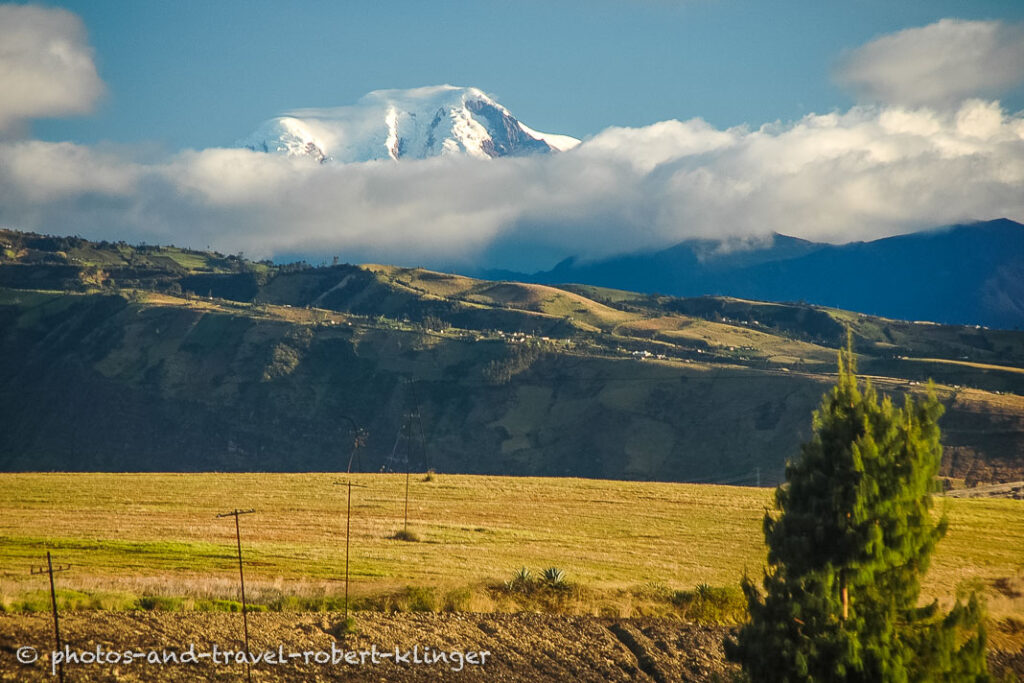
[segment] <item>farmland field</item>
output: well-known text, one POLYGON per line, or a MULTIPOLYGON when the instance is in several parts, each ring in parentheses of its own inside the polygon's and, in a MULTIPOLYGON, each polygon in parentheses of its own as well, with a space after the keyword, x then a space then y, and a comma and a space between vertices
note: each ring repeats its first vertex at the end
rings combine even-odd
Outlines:
MULTIPOLYGON (((536 571, 558 566, 572 583, 586 589, 588 598, 574 605, 572 611, 630 616, 643 588, 690 589, 701 582, 716 586, 736 585, 743 573, 759 574, 764 558, 760 519, 771 500, 771 489, 682 484, 454 475, 411 475, 408 526, 419 539, 411 542, 391 538, 403 525, 405 474, 355 474, 353 481, 351 563, 353 596, 371 596, 419 586, 439 591, 470 590, 461 607, 476 611, 511 610, 482 589, 506 581, 520 565, 536 571)), ((8 610, 41 595, 45 583, 28 572, 52 549, 56 562, 72 564, 72 570, 59 577, 60 588, 108 597, 116 609, 118 595, 232 599, 238 594, 233 519, 216 519, 217 512, 253 508, 255 513, 241 518, 247 587, 255 603, 290 596, 322 599, 343 592, 346 489, 339 474, 106 474, 23 473, 0 475, 0 597, 8 610)), ((984 589, 994 618, 1024 612, 1020 589, 1024 573, 1024 501, 938 498, 935 510, 947 513, 951 529, 939 546, 924 584, 924 594, 946 601, 970 588, 984 589)))

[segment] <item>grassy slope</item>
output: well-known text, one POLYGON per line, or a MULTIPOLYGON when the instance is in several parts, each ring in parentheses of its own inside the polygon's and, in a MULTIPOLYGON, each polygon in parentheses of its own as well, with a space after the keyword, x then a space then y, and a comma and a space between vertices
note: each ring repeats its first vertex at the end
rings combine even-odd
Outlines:
MULTIPOLYGON (((412 543, 387 538, 401 528, 404 475, 353 475, 352 568, 357 595, 385 591, 409 584, 445 588, 504 580, 518 567, 561 567, 571 579, 602 594, 650 583, 687 589, 702 581, 715 585, 735 584, 745 570, 756 576, 764 559, 760 522, 771 492, 763 489, 571 479, 515 478, 442 475, 428 482, 415 475, 411 481, 410 526, 423 540, 412 543)), ((344 565, 344 487, 336 484, 344 474, 0 474, 0 594, 10 597, 39 588, 39 581, 27 571, 51 547, 57 561, 73 563, 75 570, 60 577, 64 588, 229 598, 235 596, 234 524, 214 515, 233 508, 255 508, 257 513, 241 518, 248 580, 256 600, 273 593, 338 594, 344 565)), ((1019 587, 1024 578, 1024 501, 940 499, 936 509, 950 516, 950 532, 939 546, 924 586, 925 594, 947 600, 965 587, 986 587, 994 617, 1021 611, 1024 603, 992 589, 1000 579, 1019 587)))
MULTIPOLYGON (((83 424, 48 423, 33 430, 34 455, 110 440, 101 459, 84 467, 55 460, 38 468, 165 470, 164 457, 192 469, 324 469, 338 456, 338 414, 349 414, 370 431, 369 456, 378 468, 391 447, 410 396, 404 378, 414 376, 434 467, 451 471, 754 483, 757 467, 765 484, 777 481, 784 461, 806 435, 811 412, 830 379, 823 359, 831 350, 740 326, 675 316, 674 324, 703 333, 704 353, 692 353, 693 361, 647 340, 614 334, 534 341, 540 353, 503 385, 485 381, 486 365, 514 351, 497 332, 457 328, 439 334, 393 318, 374 319, 326 310, 139 292, 132 303, 119 298, 0 289, 0 306, 11 316, 7 335, 13 387, 77 387, 67 395, 64 415, 82 415, 83 424), (807 362, 788 367, 743 360, 756 352, 800 354, 807 362), (69 358, 83 365, 78 386, 49 373, 54 361, 69 358), (630 348, 650 348, 676 355, 640 363, 629 357, 630 348), (127 426, 118 419, 123 410, 134 410, 136 433, 119 436, 127 426), (775 342, 757 350, 723 344, 756 344, 766 336, 775 342), (712 336, 723 327, 730 336, 712 336), (176 453, 188 453, 187 465, 176 453)), ((940 386, 939 394, 951 407, 943 423, 949 449, 947 474, 991 480, 1017 479, 1020 423, 1024 397, 940 386)), ((30 410, 23 420, 44 420, 52 411, 30 405, 21 391, 5 403, 8 411, 30 410)), ((876 384, 893 393, 924 390, 907 381, 876 377, 876 384)), ((31 469, 22 450, 10 453, 12 469, 31 469)), ((5 446, 17 446, 15 432, 5 446)))
POLYGON ((724 297, 679 299, 581 286, 556 287, 485 281, 419 269, 384 266, 285 267, 177 248, 100 245, 73 238, 47 238, 0 231, 0 241, 11 243, 0 260, 0 281, 22 289, 0 289, 0 314, 7 322, 0 372, 0 408, 23 412, 24 429, 0 441, 0 462, 10 469, 26 469, 25 458, 49 457, 42 465, 86 469, 165 469, 154 463, 176 449, 189 452, 191 469, 323 469, 339 436, 335 417, 345 413, 370 429, 373 453, 389 451, 409 398, 405 379, 416 379, 436 467, 455 471, 754 483, 758 469, 771 484, 806 433, 810 414, 827 382, 847 324, 853 329, 862 371, 892 393, 921 391, 926 380, 934 377, 949 408, 945 421, 947 474, 974 481, 1009 481, 1024 474, 1024 333, 904 322, 813 306, 756 302, 724 297), (46 423, 53 390, 93 396, 80 406, 68 395, 63 413, 83 416, 81 426, 46 423), (104 296, 32 292, 44 285, 64 290, 75 268, 80 268, 81 288, 104 296), (488 366, 497 363, 515 367, 509 378, 489 386, 488 366), (537 353, 519 356, 508 335, 524 332, 537 353), (106 418, 127 411, 133 414, 134 434, 106 418), (131 302, 115 314, 112 294, 131 302), (634 352, 664 357, 637 363, 634 352), (129 289, 117 291, 104 273, 129 289), (25 401, 34 389, 38 406, 25 401))

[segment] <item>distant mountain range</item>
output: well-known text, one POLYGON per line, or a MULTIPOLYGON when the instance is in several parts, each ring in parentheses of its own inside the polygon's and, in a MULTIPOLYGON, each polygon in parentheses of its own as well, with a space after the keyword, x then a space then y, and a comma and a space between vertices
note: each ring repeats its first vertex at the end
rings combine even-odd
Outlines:
MULTIPOLYGON (((947 411, 943 419, 943 474, 970 482, 1006 482, 1024 479, 1024 332, 909 323, 805 304, 760 303, 724 297, 673 298, 581 285, 559 287, 483 280, 419 269, 380 265, 276 265, 212 252, 0 231, 0 471, 339 471, 351 456, 353 423, 367 432, 357 467, 364 471, 434 468, 448 472, 773 484, 782 481, 785 464, 809 435, 811 413, 834 380, 836 351, 851 330, 860 368, 888 396, 922 392, 931 378, 947 411)), ((765 249, 703 256, 705 262, 755 268, 765 249)), ((808 250, 807 243, 778 238, 774 250, 808 250)))
POLYGON ((480 276, 547 284, 575 283, 676 296, 723 295, 767 301, 801 301, 893 318, 996 327, 1010 329, 1024 326, 1024 225, 1007 219, 957 225, 872 241, 833 245, 816 243, 776 234, 762 243, 739 245, 706 240, 688 240, 661 251, 638 253, 592 262, 567 259, 548 271, 529 274, 495 271, 475 273, 480 276))
POLYGON ((489 158, 561 151, 574 147, 581 141, 569 136, 541 133, 523 124, 504 107, 479 89, 443 85, 404 90, 380 90, 369 93, 352 106, 318 109, 300 109, 267 121, 249 136, 237 142, 237 146, 259 151, 294 156, 309 156, 323 163, 347 163, 386 159, 419 159, 449 155, 489 158))
MULTIPOLYGON (((664 250, 640 252, 589 262, 570 257, 547 271, 533 273, 457 268, 470 276, 544 284, 582 284, 684 297, 719 295, 767 301, 804 302, 893 318, 1012 329, 1024 326, 1024 225, 1004 219, 957 225, 872 241, 835 245, 812 242, 775 233, 761 240, 688 240, 664 250)), ((294 157, 310 157, 323 164, 430 158, 450 155, 489 158, 555 153, 571 149, 581 142, 569 136, 541 133, 520 122, 510 111, 478 88, 443 85, 403 90, 377 90, 366 95, 353 105, 326 109, 300 109, 268 121, 236 145, 257 151, 294 157)), ((535 245, 517 244, 517 249, 538 256, 535 245)))

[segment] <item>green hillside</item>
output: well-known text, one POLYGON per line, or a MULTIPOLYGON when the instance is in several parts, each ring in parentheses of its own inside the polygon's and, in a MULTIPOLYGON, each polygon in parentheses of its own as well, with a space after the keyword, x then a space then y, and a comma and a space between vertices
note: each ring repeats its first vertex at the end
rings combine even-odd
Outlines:
POLYGON ((774 304, 713 297, 679 299, 580 286, 558 287, 490 281, 399 267, 252 263, 240 257, 170 248, 92 242, 0 231, 0 405, 7 427, 0 435, 0 470, 338 470, 350 457, 352 421, 369 433, 358 463, 363 470, 432 468, 449 472, 774 484, 781 479, 784 462, 809 433, 810 416, 834 371, 835 353, 850 326, 863 371, 891 394, 921 391, 932 376, 946 405, 944 474, 973 483, 1024 479, 1024 333, 904 322, 801 304, 774 304))

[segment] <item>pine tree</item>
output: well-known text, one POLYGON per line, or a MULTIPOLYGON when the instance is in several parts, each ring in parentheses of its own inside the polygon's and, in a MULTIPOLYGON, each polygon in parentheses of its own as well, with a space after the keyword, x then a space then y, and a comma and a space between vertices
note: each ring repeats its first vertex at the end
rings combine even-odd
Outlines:
POLYGON ((741 663, 752 681, 795 681, 902 682, 939 680, 988 681, 981 609, 974 598, 942 615, 936 602, 919 608, 920 580, 926 572, 935 546, 947 531, 946 519, 934 523, 931 511, 935 477, 941 460, 940 431, 936 422, 943 411, 931 386, 926 398, 915 402, 909 395, 900 409, 888 397, 881 401, 869 381, 859 388, 851 345, 839 354, 839 379, 813 416, 813 438, 801 447, 801 457, 787 464, 786 483, 776 491, 776 513, 766 512, 763 525, 769 561, 763 577, 763 595, 749 578, 742 582, 752 620, 726 646, 730 658, 741 663))

